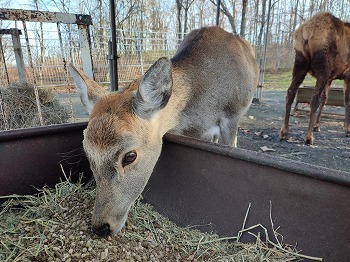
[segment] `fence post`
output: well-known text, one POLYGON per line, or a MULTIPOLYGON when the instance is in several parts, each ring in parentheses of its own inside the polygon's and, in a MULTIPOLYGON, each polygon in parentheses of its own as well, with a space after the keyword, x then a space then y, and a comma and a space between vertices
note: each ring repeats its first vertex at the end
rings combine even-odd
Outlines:
POLYGON ((8 85, 10 85, 10 82, 8 72, 7 66, 6 64, 4 52, 2 42, 2 37, 0 34, 0 50, 4 66, 5 72, 6 77, 8 85))
POLYGON ((79 39, 81 51, 81 57, 83 66, 83 70, 90 78, 94 79, 93 70, 92 57, 91 50, 91 46, 89 29, 88 25, 78 24, 79 39))
MULTIPOLYGON (((64 70, 66 82, 67 88, 69 85, 69 77, 67 65, 67 61, 66 61, 64 49, 62 36, 60 27, 60 23, 57 22, 57 29, 60 45, 61 52, 63 61, 64 70)), ((71 117, 73 122, 75 122, 73 106, 73 104, 71 96, 71 92, 69 88, 68 87, 69 100, 71 112, 71 117)))
POLYGON ((112 49, 113 49, 112 45, 112 41, 110 39, 108 42, 108 57, 109 63, 110 77, 110 81, 111 91, 115 91, 116 84, 115 80, 114 73, 118 73, 119 72, 114 72, 113 57, 112 53, 113 53, 112 49))
POLYGON ((18 73, 20 82, 27 82, 26 72, 24 62, 23 55, 20 42, 20 38, 19 36, 21 33, 21 31, 16 28, 12 28, 12 33, 11 33, 13 45, 15 56, 18 73))
POLYGON ((9 130, 10 129, 8 121, 8 118, 5 107, 7 105, 5 105, 3 97, 1 91, 0 92, 0 109, 4 124, 5 130, 9 130))
POLYGON ((40 125, 43 126, 44 124, 41 108, 39 94, 37 87, 37 85, 34 67, 31 53, 29 40, 28 33, 25 20, 24 22, 23 20, 22 22, 25 34, 25 38, 26 42, 28 55, 29 59, 30 66, 32 70, 32 76, 34 87, 33 85, 37 108, 38 112, 39 122, 40 120, 40 125))

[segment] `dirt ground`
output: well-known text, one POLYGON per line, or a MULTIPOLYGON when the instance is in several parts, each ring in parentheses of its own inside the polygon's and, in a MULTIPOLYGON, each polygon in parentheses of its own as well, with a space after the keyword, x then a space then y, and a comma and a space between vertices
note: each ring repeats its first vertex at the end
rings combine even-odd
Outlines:
MULTIPOLYGON (((344 116, 336 116, 328 114, 324 114, 321 118, 321 132, 314 132, 314 136, 315 140, 314 145, 304 145, 304 134, 307 129, 309 118, 309 112, 300 111, 295 115, 290 117, 289 142, 279 140, 279 131, 282 125, 284 115, 285 99, 286 91, 263 91, 262 98, 259 103, 253 103, 245 116, 241 121, 238 137, 238 147, 272 155, 283 157, 294 160, 344 171, 350 172, 350 137, 345 137, 344 127, 343 129, 344 116), (271 149, 271 151, 262 151, 262 146, 271 149)), ((344 107, 325 106, 324 112, 330 112, 344 115, 344 107)), ((309 106, 304 104, 298 108, 308 110, 309 106)))

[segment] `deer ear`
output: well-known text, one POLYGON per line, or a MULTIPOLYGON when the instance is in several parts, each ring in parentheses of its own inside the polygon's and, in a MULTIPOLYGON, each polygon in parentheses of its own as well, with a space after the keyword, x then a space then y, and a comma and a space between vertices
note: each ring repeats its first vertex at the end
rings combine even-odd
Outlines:
POLYGON ((145 74, 142 80, 136 93, 135 93, 132 101, 132 105, 134 113, 140 117, 146 119, 152 118, 154 114, 164 108, 168 102, 170 97, 172 93, 172 68, 171 61, 164 57, 165 58, 160 58, 157 62, 153 64, 145 74))
POLYGON ((93 101, 89 99, 88 91, 89 87, 89 85, 94 85, 92 86, 99 85, 91 79, 83 72, 74 67, 72 64, 69 64, 69 71, 75 83, 81 101, 88 113, 90 114, 94 105, 93 101))

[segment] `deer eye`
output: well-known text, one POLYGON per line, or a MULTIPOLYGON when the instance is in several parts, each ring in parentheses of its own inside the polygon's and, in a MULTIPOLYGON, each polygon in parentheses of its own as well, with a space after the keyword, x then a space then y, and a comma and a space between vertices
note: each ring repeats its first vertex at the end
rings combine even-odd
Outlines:
POLYGON ((124 167, 132 163, 136 160, 137 156, 137 155, 136 151, 129 151, 131 152, 127 152, 124 156, 124 157, 122 161, 122 166, 124 167))

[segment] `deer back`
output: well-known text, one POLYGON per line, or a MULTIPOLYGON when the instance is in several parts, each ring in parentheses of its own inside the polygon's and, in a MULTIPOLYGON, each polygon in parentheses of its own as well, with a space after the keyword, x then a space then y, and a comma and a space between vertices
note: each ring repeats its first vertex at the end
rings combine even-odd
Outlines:
MULTIPOLYGON (((212 134, 211 130, 216 129, 222 132, 230 132, 226 129, 232 128, 235 129, 239 119, 246 111, 250 104, 258 82, 259 69, 255 60, 253 48, 248 42, 235 35, 229 33, 218 27, 210 27, 192 31, 184 40, 171 60, 173 65, 174 93, 186 93, 187 97, 186 104, 180 114, 180 122, 171 130, 174 132, 208 140, 213 140, 212 134)), ((232 145, 232 140, 231 142, 226 139, 218 140, 222 143, 232 145)))

